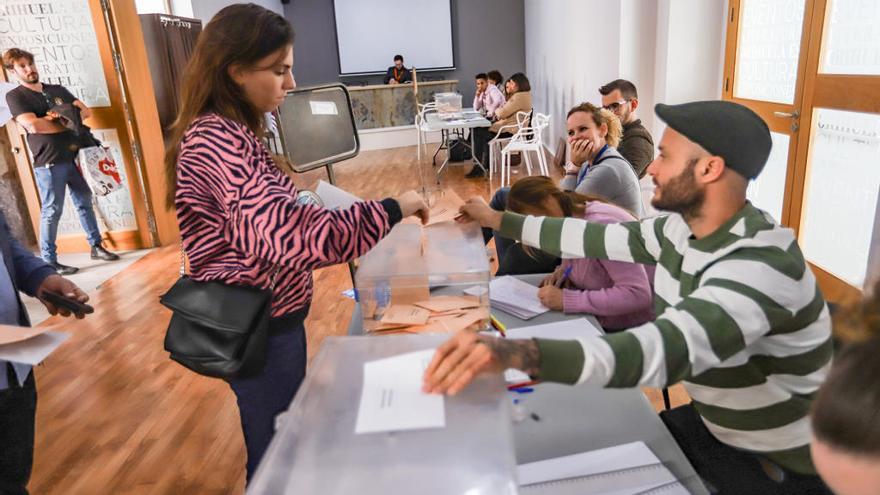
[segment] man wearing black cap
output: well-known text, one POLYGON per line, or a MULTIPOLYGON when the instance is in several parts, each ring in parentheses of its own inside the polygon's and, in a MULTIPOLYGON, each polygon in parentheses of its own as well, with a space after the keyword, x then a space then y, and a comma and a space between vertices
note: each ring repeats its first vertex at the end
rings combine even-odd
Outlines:
POLYGON ((595 387, 665 387, 681 381, 694 402, 660 415, 707 486, 722 493, 830 493, 817 475, 809 454, 810 432, 808 414, 814 393, 825 379, 832 354, 829 313, 816 281, 799 250, 793 230, 777 225, 771 217, 745 200, 748 182, 760 173, 770 153, 771 139, 767 125, 748 108, 731 102, 708 101, 674 105, 656 105, 656 114, 668 124, 660 145, 660 154, 647 169, 656 184, 652 205, 671 214, 638 222, 602 225, 571 218, 532 217, 494 211, 477 197, 461 208, 466 216, 511 238, 561 257, 591 257, 656 265, 655 288, 656 321, 618 333, 579 341, 497 339, 472 333, 457 335, 440 347, 425 374, 425 391, 455 394, 478 374, 516 367, 539 380, 595 387))

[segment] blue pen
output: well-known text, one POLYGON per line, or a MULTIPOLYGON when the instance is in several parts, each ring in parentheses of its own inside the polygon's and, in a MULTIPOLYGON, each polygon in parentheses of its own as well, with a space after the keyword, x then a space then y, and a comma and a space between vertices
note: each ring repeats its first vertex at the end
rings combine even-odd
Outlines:
POLYGON ((511 392, 516 392, 514 393, 521 394, 531 393, 535 390, 532 388, 516 388, 514 389, 510 389, 511 392))
POLYGON ((572 266, 568 266, 564 271, 562 276, 557 282, 555 286, 558 288, 561 288, 570 275, 572 270, 572 266))

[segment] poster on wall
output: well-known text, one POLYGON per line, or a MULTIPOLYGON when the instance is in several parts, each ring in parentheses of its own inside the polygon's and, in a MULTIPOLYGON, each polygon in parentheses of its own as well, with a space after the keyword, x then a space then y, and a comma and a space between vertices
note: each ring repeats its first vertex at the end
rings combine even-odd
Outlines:
MULTIPOLYGON (((127 177, 117 132, 115 129, 93 129, 92 132, 103 145, 109 148, 118 166, 117 171, 122 188, 103 196, 94 196, 93 205, 99 228, 102 232, 113 231, 124 231, 137 230, 136 219, 131 199, 130 183, 127 177)), ((68 193, 66 194, 64 210, 59 223, 58 235, 81 235, 84 231, 80 224, 76 210, 68 193)))
MULTIPOLYGON (((109 93, 103 69, 97 39, 88 0, 0 0, 0 47, 4 50, 14 47, 33 53, 41 81, 64 86, 89 107, 110 107, 109 93)), ((10 81, 17 82, 14 75, 6 73, 10 81)))

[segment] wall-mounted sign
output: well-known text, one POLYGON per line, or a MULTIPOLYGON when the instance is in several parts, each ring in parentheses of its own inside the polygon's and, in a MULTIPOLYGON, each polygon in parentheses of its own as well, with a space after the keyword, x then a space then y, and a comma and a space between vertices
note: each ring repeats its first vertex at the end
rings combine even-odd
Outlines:
MULTIPOLYGON (((34 54, 41 81, 64 86, 89 107, 110 107, 109 95, 88 0, 0 0, 0 48, 4 50, 15 47, 28 51, 34 54)), ((14 75, 9 74, 9 81, 15 81, 14 75)))

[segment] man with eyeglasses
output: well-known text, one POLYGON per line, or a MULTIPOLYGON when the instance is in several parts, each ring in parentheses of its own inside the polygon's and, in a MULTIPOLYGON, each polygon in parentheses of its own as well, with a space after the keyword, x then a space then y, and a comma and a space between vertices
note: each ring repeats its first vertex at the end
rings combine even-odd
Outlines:
POLYGON ((639 105, 637 90, 632 82, 622 79, 617 79, 599 88, 599 92, 602 96, 602 107, 617 115, 623 126, 623 135, 617 150, 631 165, 640 179, 645 175, 647 167, 654 158, 654 144, 651 135, 636 116, 636 111, 639 105))
POLYGON ((7 71, 16 75, 22 85, 6 93, 6 98, 8 106, 16 122, 26 130, 28 145, 33 155, 34 174, 41 199, 40 249, 43 260, 61 275, 69 275, 77 272, 78 268, 60 264, 57 259, 56 240, 58 226, 63 210, 66 191, 68 186, 82 226, 86 233, 91 249, 91 259, 113 261, 119 259, 117 255, 106 250, 101 243, 102 238, 92 206, 92 197, 90 189, 75 162, 79 148, 79 141, 75 133, 59 123, 59 114, 52 110, 61 104, 70 104, 78 110, 81 118, 86 119, 91 116, 91 110, 83 103, 62 86, 41 82, 32 54, 18 48, 11 48, 3 54, 3 64, 7 71))

